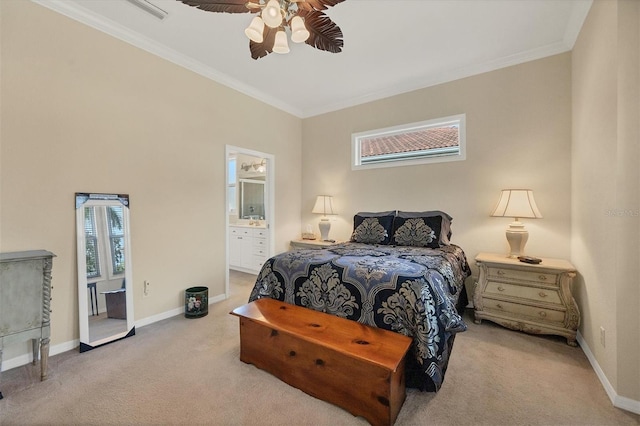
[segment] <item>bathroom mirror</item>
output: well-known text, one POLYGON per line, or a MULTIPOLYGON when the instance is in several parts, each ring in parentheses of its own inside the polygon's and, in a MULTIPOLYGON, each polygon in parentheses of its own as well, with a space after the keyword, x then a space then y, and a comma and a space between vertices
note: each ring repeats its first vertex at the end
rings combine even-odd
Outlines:
POLYGON ((239 218, 242 219, 265 220, 265 180, 245 179, 239 179, 240 185, 240 210, 239 218))
POLYGON ((94 193, 76 193, 75 200, 77 235, 77 250, 80 352, 84 352, 100 346, 135 334, 133 311, 132 272, 129 215, 129 195, 94 193))

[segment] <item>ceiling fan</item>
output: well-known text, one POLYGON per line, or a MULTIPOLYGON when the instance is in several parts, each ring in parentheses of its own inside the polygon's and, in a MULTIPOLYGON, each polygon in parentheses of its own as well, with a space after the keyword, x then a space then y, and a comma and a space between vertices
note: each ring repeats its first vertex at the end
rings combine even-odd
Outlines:
POLYGON ((183 3, 207 12, 230 13, 248 13, 257 14, 251 22, 245 33, 250 40, 250 50, 252 58, 256 60, 265 56, 272 52, 281 53, 289 53, 289 48, 285 28, 288 28, 293 42, 299 43, 303 42, 315 48, 333 53, 341 52, 344 44, 342 30, 322 11, 346 0, 177 0, 183 3))

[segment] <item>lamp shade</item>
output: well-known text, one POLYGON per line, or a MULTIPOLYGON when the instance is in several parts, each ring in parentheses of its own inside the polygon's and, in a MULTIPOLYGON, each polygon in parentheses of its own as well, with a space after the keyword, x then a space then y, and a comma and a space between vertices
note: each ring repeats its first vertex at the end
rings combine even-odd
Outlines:
POLYGON ((305 28, 304 20, 299 16, 294 16, 291 21, 291 40, 295 43, 300 43, 304 42, 308 39, 310 35, 309 31, 305 28))
POLYGON ((263 20, 259 17, 254 17, 251 22, 250 26, 245 29, 245 33, 249 39, 257 43, 263 43, 264 24, 263 20))
POLYGON ((533 195, 533 191, 528 189, 506 189, 501 192, 500 199, 491 216, 498 217, 529 218, 543 218, 537 206, 533 195))
POLYGON ((318 195, 316 201, 316 202, 313 208, 312 213, 325 215, 332 215, 336 214, 334 210, 333 205, 332 196, 324 195, 318 195))
POLYGON ((284 30, 279 29, 276 34, 274 44, 272 49, 274 53, 285 54, 290 51, 287 40, 286 34, 284 30))
POLYGON ((276 0, 270 0, 266 5, 261 14, 262 19, 266 25, 272 28, 276 28, 280 26, 282 22, 282 14, 279 2, 276 0))

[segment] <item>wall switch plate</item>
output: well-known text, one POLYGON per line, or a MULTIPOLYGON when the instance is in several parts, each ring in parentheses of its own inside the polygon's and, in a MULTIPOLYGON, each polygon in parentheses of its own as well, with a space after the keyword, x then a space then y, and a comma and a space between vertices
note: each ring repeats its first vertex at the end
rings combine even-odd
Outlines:
POLYGON ((605 331, 604 327, 600 327, 600 342, 603 347, 606 347, 605 342, 605 331))

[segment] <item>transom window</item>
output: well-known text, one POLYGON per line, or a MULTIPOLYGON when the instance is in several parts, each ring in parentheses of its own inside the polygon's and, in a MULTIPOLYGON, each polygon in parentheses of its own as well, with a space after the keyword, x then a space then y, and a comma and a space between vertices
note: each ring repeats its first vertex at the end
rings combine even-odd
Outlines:
POLYGON ((465 114, 431 120, 352 134, 352 170, 410 165, 440 162, 465 160, 465 114))

